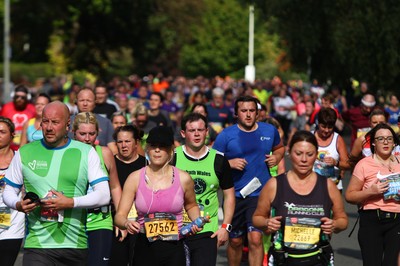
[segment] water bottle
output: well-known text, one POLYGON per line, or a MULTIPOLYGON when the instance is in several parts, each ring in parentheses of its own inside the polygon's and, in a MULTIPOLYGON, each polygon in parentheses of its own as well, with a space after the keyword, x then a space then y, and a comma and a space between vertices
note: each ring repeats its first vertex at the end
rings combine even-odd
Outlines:
POLYGON ((206 215, 208 216, 203 217, 199 217, 190 223, 185 226, 181 228, 180 232, 182 236, 184 236, 190 233, 193 225, 197 225, 199 228, 203 228, 203 227, 206 223, 210 222, 210 216, 206 215))

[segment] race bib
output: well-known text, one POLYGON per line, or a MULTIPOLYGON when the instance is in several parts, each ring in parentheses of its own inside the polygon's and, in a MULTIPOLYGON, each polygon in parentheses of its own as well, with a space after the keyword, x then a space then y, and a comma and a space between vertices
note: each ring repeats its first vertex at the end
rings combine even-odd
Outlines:
POLYGON ((11 212, 10 208, 6 207, 1 207, 0 210, 0 229, 8 229, 11 225, 11 212))
POLYGON ((144 217, 144 221, 146 236, 148 238, 149 242, 153 242, 157 240, 170 241, 175 241, 179 240, 178 227, 176 216, 172 214, 168 213, 152 213, 154 214, 149 214, 144 217))
POLYGON ((136 220, 138 215, 137 212, 136 208, 134 203, 133 203, 131 208, 128 214, 128 219, 131 220, 136 220))
POLYGON ((286 221, 284 231, 284 245, 289 248, 300 249, 304 250, 316 248, 315 247, 318 243, 320 239, 321 228, 320 227, 321 223, 319 219, 313 218, 306 218, 286 217, 286 221))

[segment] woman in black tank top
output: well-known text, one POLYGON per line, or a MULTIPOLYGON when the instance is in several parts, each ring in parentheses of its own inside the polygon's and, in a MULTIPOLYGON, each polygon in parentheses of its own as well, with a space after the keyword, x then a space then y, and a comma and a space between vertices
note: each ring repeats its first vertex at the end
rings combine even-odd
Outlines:
POLYGON ((289 152, 292 163, 292 170, 275 178, 270 179, 264 187, 260 195, 258 205, 253 217, 254 225, 268 234, 272 234, 272 244, 269 254, 269 265, 306 265, 333 265, 333 252, 328 241, 333 233, 337 233, 347 228, 348 220, 340 193, 336 186, 332 181, 313 172, 313 164, 317 157, 318 144, 314 135, 307 131, 297 131, 289 144, 289 152))

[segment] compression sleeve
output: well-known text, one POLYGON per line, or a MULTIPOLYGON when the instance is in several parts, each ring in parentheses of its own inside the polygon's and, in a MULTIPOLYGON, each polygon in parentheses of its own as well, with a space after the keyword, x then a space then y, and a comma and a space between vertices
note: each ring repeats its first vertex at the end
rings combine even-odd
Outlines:
POLYGON ((89 193, 86 195, 78 197, 74 197, 74 208, 94 208, 102 206, 107 205, 110 203, 110 190, 109 185, 107 181, 103 181, 98 183, 93 186, 93 192, 89 193))
POLYGON ((3 202, 9 207, 16 210, 16 203, 21 200, 19 196, 20 190, 19 188, 8 185, 7 186, 6 184, 5 189, 3 192, 3 202))

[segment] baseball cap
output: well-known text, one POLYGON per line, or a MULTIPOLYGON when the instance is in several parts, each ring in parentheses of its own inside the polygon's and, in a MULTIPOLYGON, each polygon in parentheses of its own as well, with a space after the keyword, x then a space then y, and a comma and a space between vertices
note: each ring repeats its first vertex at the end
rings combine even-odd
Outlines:
POLYGON ((173 133, 171 128, 166 126, 157 126, 150 130, 150 131, 146 140, 147 144, 160 144, 158 145, 163 146, 167 147, 173 145, 174 141, 173 133))

